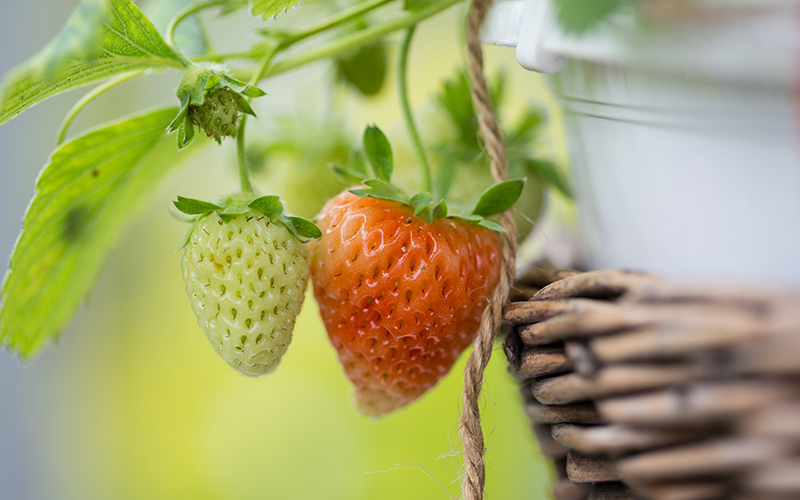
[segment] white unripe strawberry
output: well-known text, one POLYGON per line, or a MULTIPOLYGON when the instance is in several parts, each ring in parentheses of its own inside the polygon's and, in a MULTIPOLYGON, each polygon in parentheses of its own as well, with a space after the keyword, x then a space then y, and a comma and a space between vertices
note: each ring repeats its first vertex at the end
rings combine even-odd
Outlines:
POLYGON ((273 222, 265 215, 255 210, 249 210, 242 214, 221 216, 216 211, 203 216, 197 223, 186 245, 182 265, 186 289, 199 324, 214 348, 228 364, 245 374, 253 376, 269 373, 275 369, 291 341, 295 320, 302 306, 309 272, 308 253, 304 244, 280 222, 273 222))

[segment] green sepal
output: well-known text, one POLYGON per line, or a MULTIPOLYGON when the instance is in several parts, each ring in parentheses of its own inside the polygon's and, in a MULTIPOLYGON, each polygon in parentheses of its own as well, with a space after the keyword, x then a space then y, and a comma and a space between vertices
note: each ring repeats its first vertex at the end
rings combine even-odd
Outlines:
POLYGON ((408 197, 404 195, 401 191, 382 179, 371 179, 363 182, 368 188, 354 189, 348 190, 353 194, 360 197, 367 197, 384 200, 395 201, 401 203, 408 204, 408 197))
POLYGON ((190 215, 195 215, 206 214, 214 211, 218 211, 224 208, 212 203, 200 200, 178 196, 177 201, 173 202, 176 208, 183 213, 190 215))
POLYGON ((187 115, 188 111, 188 101, 185 103, 182 102, 178 113, 167 128, 167 133, 172 133, 178 130, 183 123, 187 115))
POLYGON ((250 209, 249 205, 250 199, 241 195, 233 195, 224 199, 221 203, 224 207, 222 211, 219 212, 220 216, 232 217, 237 215, 241 215, 249 211, 250 209))
POLYGON ((349 182, 362 183, 365 179, 366 176, 358 172, 346 167, 342 167, 336 164, 330 163, 329 166, 330 169, 345 182, 349 182))
POLYGON ((314 238, 318 238, 322 236, 321 232, 314 222, 300 217, 288 215, 281 215, 278 220, 301 242, 306 243, 314 238))
POLYGON ((472 225, 489 229, 493 231, 500 232, 505 232, 504 228, 498 224, 490 220, 479 217, 470 216, 466 217, 456 216, 457 217, 472 225))
POLYGON ((211 90, 215 88, 221 81, 221 77, 217 74, 211 74, 206 81, 205 85, 205 89, 207 90, 211 90))
POLYGON ((226 74, 220 76, 222 83, 241 95, 253 98, 261 97, 267 95, 264 91, 257 87, 243 82, 232 77, 226 74))
POLYGON ((427 192, 420 192, 415 195, 411 198, 410 203, 414 211, 414 216, 419 217, 433 201, 433 198, 431 194, 427 192))
POLYGON ((376 177, 387 182, 391 180, 393 169, 393 158, 391 146, 388 140, 382 131, 376 125, 371 125, 366 128, 364 133, 363 140, 364 151, 369 161, 372 166, 376 177))
POLYGON ((192 222, 191 226, 187 232, 183 244, 174 251, 177 252, 184 249, 188 245, 195 230, 200 220, 201 220, 209 214, 204 214, 190 220, 184 222, 192 222))
POLYGON ((448 215, 448 208, 445 200, 441 200, 434 208, 432 211, 432 218, 433 220, 446 218, 448 215))
POLYGON ((191 121, 190 117, 188 116, 184 116, 184 120, 178 134, 178 149, 180 150, 185 148, 192 142, 194 135, 194 126, 191 121))
POLYGON ((525 179, 514 179, 501 182, 486 189, 480 196, 471 214, 481 217, 487 217, 501 213, 512 207, 519 198, 524 187, 525 179))
POLYGON ((242 112, 251 116, 256 117, 256 115, 254 111, 247 100, 240 94, 235 94, 235 98, 237 103, 242 107, 242 112))
POLYGON ((498 224, 490 220, 485 219, 481 219, 476 225, 482 227, 498 232, 505 232, 504 228, 498 224))
POLYGON ((353 149, 348 157, 348 166, 351 171, 355 172, 360 175, 362 179, 368 178, 368 171, 366 161, 363 153, 357 149, 353 149))
POLYGON ((268 195, 253 200, 248 203, 249 207, 261 213, 270 219, 270 221, 276 221, 283 213, 284 208, 283 204, 278 196, 268 195))

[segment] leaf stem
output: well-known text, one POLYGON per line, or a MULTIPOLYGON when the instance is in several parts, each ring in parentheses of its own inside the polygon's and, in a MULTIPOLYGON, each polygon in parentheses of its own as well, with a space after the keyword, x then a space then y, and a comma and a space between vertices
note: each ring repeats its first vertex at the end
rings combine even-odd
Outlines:
POLYGON ((200 11, 210 8, 225 5, 230 0, 215 0, 207 3, 194 5, 188 7, 181 11, 173 18, 171 20, 166 29, 166 42, 170 47, 174 47, 174 33, 179 23, 191 15, 200 11))
POLYGON ((318 24, 294 34, 290 37, 294 41, 299 41, 322 32, 359 17, 369 12, 389 3, 394 0, 368 0, 335 14, 318 24))
POLYGON ((414 25, 447 9, 464 0, 437 0, 425 8, 400 18, 362 30, 339 39, 327 45, 293 56, 278 61, 271 66, 264 76, 271 77, 297 68, 318 60, 339 55, 369 44, 387 35, 414 25))
POLYGON ((398 80, 399 94, 404 120, 416 154, 422 172, 423 184, 423 191, 430 192, 432 185, 430 167, 413 118, 408 95, 407 76, 408 57, 411 43, 415 29, 413 25, 406 30, 400 52, 398 71, 398 80))
POLYGON ((78 101, 71 108, 60 125, 57 142, 57 146, 63 143, 69 128, 76 116, 92 101, 107 91, 131 79, 144 74, 147 70, 140 70, 121 75, 98 86, 86 94, 78 101))

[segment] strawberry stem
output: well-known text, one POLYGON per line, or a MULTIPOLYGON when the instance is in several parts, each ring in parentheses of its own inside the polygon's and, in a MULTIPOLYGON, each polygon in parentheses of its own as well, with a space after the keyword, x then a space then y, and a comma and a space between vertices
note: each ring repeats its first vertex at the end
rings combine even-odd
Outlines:
POLYGON ((408 133, 410 137, 422 172, 423 182, 423 191, 430 192, 432 187, 430 168, 412 114, 408 95, 407 76, 408 56, 413 35, 415 30, 415 26, 411 26, 406 31, 401 48, 399 60, 398 81, 399 93, 402 110, 408 133))
MULTIPOLYGON (((248 194, 255 193, 249 177, 249 171, 247 165, 245 149, 245 133, 247 118, 247 114, 242 114, 242 118, 239 125, 237 133, 237 161, 242 192, 248 194)), ((275 55, 279 52, 282 46, 278 45, 272 50, 265 53, 258 67, 249 81, 249 85, 255 85, 262 77, 266 71, 275 55)), ((249 97, 245 99, 249 102, 249 97)))
POLYGON ((245 129, 246 122, 245 115, 243 115, 237 132, 236 141, 236 147, 237 161, 239 173, 241 188, 242 193, 251 194, 254 192, 249 176, 249 171, 247 165, 245 150, 245 129))

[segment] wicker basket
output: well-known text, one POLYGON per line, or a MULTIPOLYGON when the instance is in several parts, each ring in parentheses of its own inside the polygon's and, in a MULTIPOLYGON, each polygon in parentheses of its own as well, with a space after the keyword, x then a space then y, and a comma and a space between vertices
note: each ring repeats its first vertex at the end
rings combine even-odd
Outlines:
POLYGON ((665 500, 760 499, 769 500, 800 499, 800 296, 775 291, 689 285, 642 274, 612 270, 581 273, 537 268, 519 280, 518 299, 531 299, 506 306, 504 319, 514 327, 504 342, 512 374, 523 381, 526 410, 543 453, 555 460, 560 479, 553 491, 556 500, 644 499, 665 500))

